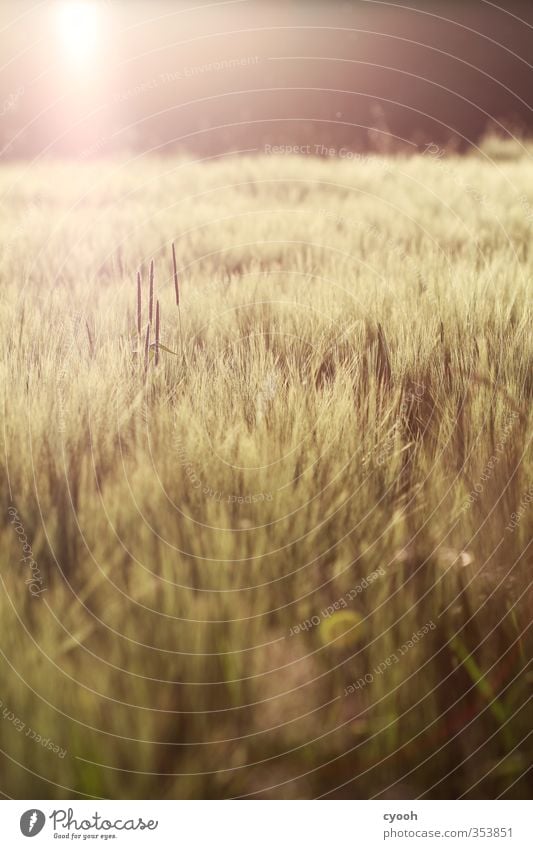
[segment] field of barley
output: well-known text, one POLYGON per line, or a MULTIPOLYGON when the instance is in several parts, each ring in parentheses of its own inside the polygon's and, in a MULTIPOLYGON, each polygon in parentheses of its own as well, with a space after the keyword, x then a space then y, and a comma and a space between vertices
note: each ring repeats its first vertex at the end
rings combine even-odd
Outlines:
POLYGON ((524 798, 531 761, 531 541, 533 522, 531 278, 533 270, 533 168, 529 151, 494 144, 476 155, 392 157, 224 156, 202 162, 148 157, 77 163, 12 164, 1 168, 0 279, 2 494, 0 625, 0 792, 13 798, 524 798), (154 295, 150 323, 149 268, 154 260, 154 295), (141 315, 138 329, 136 272, 141 271, 141 315), (180 302, 178 311, 172 260, 174 241, 180 302))

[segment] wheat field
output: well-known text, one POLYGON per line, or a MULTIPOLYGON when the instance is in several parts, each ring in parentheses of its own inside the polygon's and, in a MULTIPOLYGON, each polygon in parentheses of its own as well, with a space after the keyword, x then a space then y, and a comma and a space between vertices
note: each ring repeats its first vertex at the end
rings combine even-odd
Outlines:
POLYGON ((523 149, 490 142, 478 155, 389 157, 225 156, 205 161, 150 158, 2 166, 1 339, 3 501, 0 647, 1 791, 14 798, 522 798, 527 796, 531 745, 530 689, 533 464, 531 459, 532 335, 531 313, 533 165, 523 149), (150 260, 154 260, 154 307, 148 343, 150 260), (138 328, 136 272, 141 271, 141 333, 138 328), (174 241, 180 300, 178 312, 172 258, 174 241), (155 345, 155 300, 160 308, 159 347, 155 345))

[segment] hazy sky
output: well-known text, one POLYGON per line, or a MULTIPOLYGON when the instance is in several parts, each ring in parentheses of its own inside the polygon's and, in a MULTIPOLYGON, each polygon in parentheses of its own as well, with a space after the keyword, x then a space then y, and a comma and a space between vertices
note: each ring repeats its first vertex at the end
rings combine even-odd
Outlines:
POLYGON ((123 149, 168 151, 177 148, 214 152, 231 149, 261 149, 265 143, 348 144, 357 149, 426 141, 442 142, 455 135, 465 147, 495 119, 512 128, 532 126, 531 99, 533 77, 530 65, 533 18, 533 3, 507 4, 504 12, 488 2, 457 2, 419 3, 416 8, 376 2, 290 2, 279 0, 230 0, 226 2, 185 3, 108 0, 55 0, 33 3, 3 1, 0 8, 0 141, 2 157, 65 153, 87 158, 123 149))

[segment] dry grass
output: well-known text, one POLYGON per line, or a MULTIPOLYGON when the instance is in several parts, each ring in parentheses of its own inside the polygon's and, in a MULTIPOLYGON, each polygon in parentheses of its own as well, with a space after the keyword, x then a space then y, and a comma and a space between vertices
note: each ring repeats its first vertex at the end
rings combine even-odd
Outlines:
POLYGON ((241 159, 205 164, 151 160, 139 165, 9 167, 1 171, 6 248, 0 260, 3 411, 4 516, 15 505, 47 591, 31 597, 19 541, 9 520, 2 529, 1 706, 68 751, 61 759, 2 719, 2 791, 13 797, 193 797, 426 796, 524 796, 531 749, 527 660, 530 655, 531 504, 511 531, 508 524, 532 482, 530 404, 533 391, 530 300, 531 239, 521 194, 533 201, 533 168, 524 160, 451 159, 457 183, 428 159, 390 160, 389 166, 285 158, 241 159), (155 259, 146 299, 134 276, 155 259), (387 666, 410 637, 430 621, 436 625, 387 666), (16 222, 36 196, 41 208, 22 229, 16 222), (464 189, 464 183, 483 187, 489 206, 464 189), (370 672, 373 682, 349 688, 370 672), (156 296, 156 330, 149 331, 156 296))

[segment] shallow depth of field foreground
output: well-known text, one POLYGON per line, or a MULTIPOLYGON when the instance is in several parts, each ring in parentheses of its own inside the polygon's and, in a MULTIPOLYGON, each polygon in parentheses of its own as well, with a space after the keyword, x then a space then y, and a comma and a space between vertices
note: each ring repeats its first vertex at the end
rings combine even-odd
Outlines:
POLYGON ((524 798, 533 751, 530 732, 530 588, 533 479, 531 454, 532 340, 531 310, 533 165, 513 149, 438 160, 433 156, 320 160, 307 156, 222 157, 205 163, 147 158, 120 162, 2 167, 1 338, 3 516, 1 539, 0 725, 2 787, 13 797, 209 798, 254 797, 524 798), (150 259, 155 271, 153 313, 148 344, 150 259), (171 242, 175 242, 182 334, 173 278, 171 242), (137 269, 142 271, 141 335, 137 332, 137 269), (159 351, 155 346, 156 300, 159 304, 159 351))

